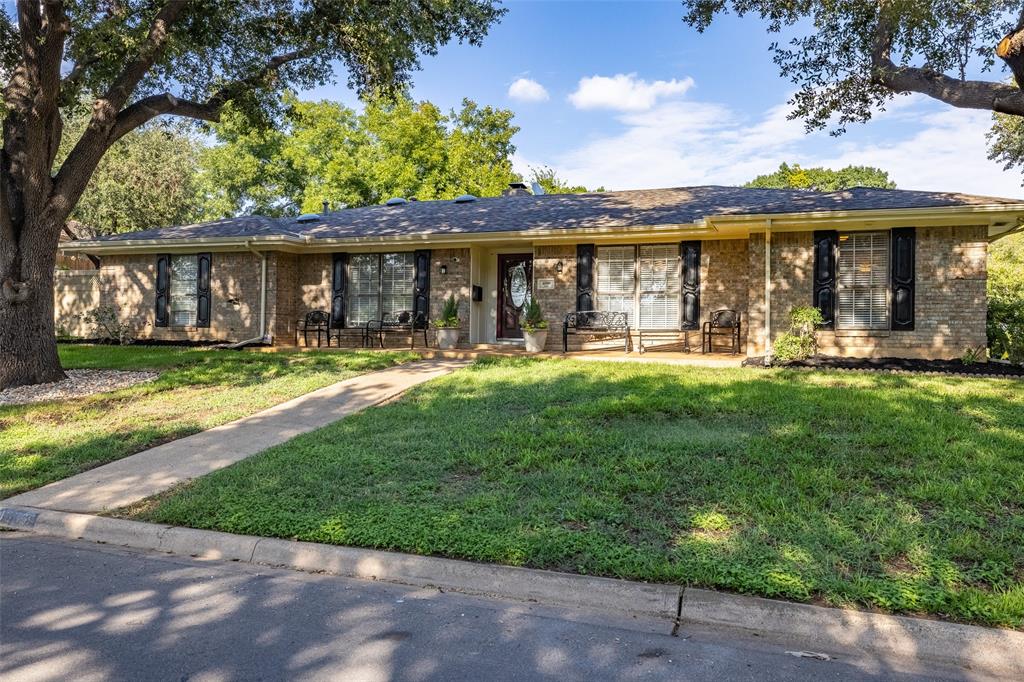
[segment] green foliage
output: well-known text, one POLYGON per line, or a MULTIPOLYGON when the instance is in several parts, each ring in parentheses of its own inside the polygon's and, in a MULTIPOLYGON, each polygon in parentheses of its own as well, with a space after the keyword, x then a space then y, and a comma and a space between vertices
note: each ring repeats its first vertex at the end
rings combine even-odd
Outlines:
POLYGON ((1016 234, 996 240, 990 248, 987 285, 988 295, 988 308, 987 325, 990 354, 993 358, 1006 359, 1012 362, 1024 364, 1024 234, 1016 234))
POLYGON ((989 159, 1002 163, 1004 170, 1010 171, 1017 167, 1024 169, 1024 118, 1006 114, 994 113, 993 118, 993 126, 986 135, 989 144, 988 155, 989 159))
POLYGON ((210 219, 247 211, 272 215, 292 215, 302 212, 319 212, 325 199, 333 206, 364 206, 383 202, 392 197, 415 197, 422 200, 451 199, 463 193, 485 196, 496 196, 515 178, 510 161, 515 148, 511 141, 518 128, 512 124, 512 112, 463 100, 461 108, 445 114, 430 102, 415 102, 404 96, 391 100, 379 98, 369 101, 361 114, 336 102, 303 102, 289 95, 282 125, 273 130, 253 129, 238 112, 229 113, 214 129, 220 143, 205 152, 201 160, 203 184, 208 200, 206 214, 210 219))
POLYGON ((401 352, 291 353, 261 353, 174 347, 69 344, 58 348, 64 368, 151 369, 162 371, 156 380, 121 390, 80 398, 17 406, 0 406, 0 498, 40 486, 163 443, 237 419, 352 376, 418 358, 414 354, 401 352))
POLYGON ((548 194, 564 194, 577 193, 600 192, 605 191, 604 187, 599 187, 595 189, 589 189, 582 185, 573 185, 567 182, 557 175, 555 170, 546 166, 539 167, 530 167, 531 176, 529 180, 532 182, 537 182, 544 190, 548 194))
POLYGON ((522 329, 528 333, 532 333, 539 330, 547 329, 549 325, 548 321, 544 317, 541 308, 537 300, 532 297, 524 312, 524 316, 522 324, 522 329))
POLYGON ((115 342, 119 345, 129 345, 133 340, 130 334, 131 325, 123 320, 119 306, 103 305, 81 315, 82 320, 86 323, 91 325, 101 338, 115 342))
POLYGON ((1024 559, 1024 528, 1014 506, 1024 495, 1024 460, 1018 455, 1024 424, 1024 393, 1014 380, 584 362, 492 359, 410 390, 398 401, 352 416, 195 481, 142 514, 145 520, 232 532, 367 547, 649 581, 711 587, 774 597, 913 613, 1016 628, 1024 626, 1024 591, 1019 578, 1024 559))
POLYGON ((895 189, 897 185, 890 180, 887 172, 870 166, 850 166, 837 170, 820 167, 805 169, 796 164, 790 165, 782 163, 777 171, 756 177, 744 186, 751 188, 808 189, 825 192, 831 192, 854 187, 871 187, 895 189))
POLYGON ((835 132, 842 132, 849 123, 865 122, 884 107, 898 94, 875 77, 872 56, 878 44, 880 17, 893 28, 890 56, 896 67, 918 68, 923 80, 930 73, 947 74, 955 80, 945 90, 956 91, 955 79, 964 79, 968 63, 987 72, 995 66, 994 51, 1001 38, 1014 30, 1020 11, 1019 0, 943 0, 886 2, 815 0, 684 0, 685 21, 702 32, 709 27, 716 15, 732 11, 741 16, 752 14, 760 17, 776 41, 770 46, 781 75, 797 86, 792 116, 804 119, 809 130, 836 125, 835 132))
POLYGON ((459 327, 459 313, 457 301, 453 293, 449 298, 445 300, 442 309, 439 319, 435 320, 434 324, 437 328, 448 329, 459 327))
MULTIPOLYGON (((98 234, 113 234, 170 225, 186 224, 198 219, 201 202, 196 176, 198 159, 201 146, 193 130, 182 124, 154 123, 129 133, 110 148, 100 161, 84 193, 71 215, 71 219, 80 222, 98 234)), ((56 167, 64 160, 85 129, 89 117, 79 113, 66 123, 56 167)))
POLYGON ((824 321, 821 311, 817 307, 807 306, 796 306, 790 312, 790 330, 780 335, 773 344, 773 360, 782 364, 803 360, 815 354, 817 350, 815 331, 824 321))
POLYGON ((981 361, 985 358, 985 346, 980 346, 976 348, 970 347, 965 349, 961 357, 961 361, 965 366, 969 366, 981 361))

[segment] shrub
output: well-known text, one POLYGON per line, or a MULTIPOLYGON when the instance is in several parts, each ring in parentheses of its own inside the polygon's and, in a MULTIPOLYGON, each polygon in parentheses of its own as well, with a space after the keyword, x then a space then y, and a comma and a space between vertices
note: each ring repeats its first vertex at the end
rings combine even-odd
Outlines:
POLYGON ((81 317, 84 322, 93 326, 101 338, 115 342, 119 345, 129 345, 134 339, 129 335, 130 325, 126 322, 121 321, 120 309, 116 306, 100 306, 90 312, 84 313, 81 317))
POLYGON ((1014 235, 998 240, 992 247, 988 272, 988 299, 987 334, 991 357, 1024 364, 1024 235, 1014 235))
POLYGON ((440 318, 434 321, 435 327, 443 329, 459 328, 458 304, 454 294, 444 301, 444 305, 441 312, 440 318))
POLYGON ((783 364, 806 359, 817 352, 816 335, 816 329, 825 321, 819 309, 811 306, 797 306, 792 309, 790 315, 790 329, 778 337, 773 345, 773 360, 783 364))
POLYGON ((543 316, 539 303, 532 298, 526 309, 522 326, 523 330, 530 333, 540 330, 548 329, 548 322, 543 316))

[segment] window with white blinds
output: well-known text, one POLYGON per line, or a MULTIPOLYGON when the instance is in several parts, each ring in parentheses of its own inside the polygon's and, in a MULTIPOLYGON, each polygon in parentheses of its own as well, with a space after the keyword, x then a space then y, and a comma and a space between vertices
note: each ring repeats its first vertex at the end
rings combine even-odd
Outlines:
POLYGON ((889 328, 889 232, 858 232, 839 235, 839 250, 837 288, 837 329, 856 329, 877 330, 889 328))
POLYGON ((348 302, 346 326, 360 326, 372 319, 379 319, 380 271, 380 261, 379 254, 352 254, 349 261, 348 302))
POLYGON ((635 287, 635 266, 636 250, 634 246, 601 246, 596 249, 596 267, 597 271, 596 284, 596 309, 602 311, 627 313, 629 322, 634 323, 635 287))
POLYGON ((170 263, 169 320, 170 326, 195 326, 197 319, 198 294, 197 290, 198 272, 198 259, 196 255, 177 255, 172 257, 170 263))
POLYGON ((679 326, 680 283, 679 262, 679 245, 644 245, 639 247, 640 257, 639 277, 640 281, 639 322, 641 328, 650 329, 671 329, 679 326))
POLYGON ((661 244, 634 246, 599 246, 596 250, 596 308, 601 311, 626 312, 631 326, 647 329, 674 329, 679 327, 679 309, 681 292, 679 249, 678 244, 661 244))
POLYGON ((405 310, 413 309, 414 253, 397 253, 395 254, 382 254, 381 281, 381 309, 384 314, 405 310))

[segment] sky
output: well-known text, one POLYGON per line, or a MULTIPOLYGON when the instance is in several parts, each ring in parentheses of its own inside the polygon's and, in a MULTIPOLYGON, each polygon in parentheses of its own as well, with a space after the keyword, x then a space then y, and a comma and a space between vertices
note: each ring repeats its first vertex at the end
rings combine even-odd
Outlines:
MULTIPOLYGON (((836 138, 823 131, 807 134, 801 121, 786 120, 794 85, 779 76, 768 49, 772 39, 758 17, 720 16, 704 35, 684 24, 680 2, 551 2, 538 0, 505 2, 508 13, 478 47, 453 44, 422 60, 422 70, 413 74, 413 97, 450 109, 466 98, 515 111, 515 169, 526 174, 532 166, 549 166, 568 182, 613 190, 711 184, 737 185, 777 168, 781 161, 809 166, 875 165, 887 171, 900 188, 965 192, 1024 198, 1021 173, 1003 171, 1000 164, 987 159, 985 134, 991 123, 990 112, 957 109, 919 95, 901 96, 868 123, 850 125, 846 134, 836 138)), ((338 100, 357 107, 356 96, 346 88, 342 71, 337 83, 300 94, 305 98, 338 100)), ((1003 76, 976 74, 988 80, 1003 76)))

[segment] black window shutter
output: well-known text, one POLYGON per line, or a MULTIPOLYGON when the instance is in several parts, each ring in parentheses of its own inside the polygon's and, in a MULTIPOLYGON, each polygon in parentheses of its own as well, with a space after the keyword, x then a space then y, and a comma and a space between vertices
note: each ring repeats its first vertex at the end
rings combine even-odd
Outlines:
POLYGON ((680 328, 683 330, 698 329, 700 320, 700 276, 701 254, 701 242, 697 240, 680 242, 681 276, 680 328))
POLYGON ((915 287, 915 259, 916 241, 915 227, 891 229, 891 256, 890 260, 891 272, 891 330, 910 331, 914 329, 915 287))
POLYGON ((821 230, 813 232, 814 252, 812 305, 820 310, 824 319, 823 328, 835 328, 835 307, 837 276, 837 260, 836 256, 838 241, 838 231, 821 230))
POLYGON ((414 294, 413 303, 414 317, 418 320, 421 314, 425 320, 429 320, 430 312, 429 292, 430 286, 430 272, 431 250, 416 250, 414 254, 414 294))
POLYGON ((576 311, 589 311, 594 310, 594 279, 593 274, 594 268, 595 244, 577 244, 577 288, 576 311))
POLYGON ((331 328, 343 328, 345 324, 348 275, 348 253, 334 253, 332 271, 332 293, 330 323, 331 328))
POLYGON ((209 327, 211 314, 211 275, 212 257, 210 253, 199 253, 197 257, 197 304, 196 327, 209 327))
POLYGON ((167 327, 169 323, 169 296, 170 274, 170 264, 171 256, 166 254, 157 255, 156 267, 155 300, 155 326, 160 327, 167 327))

